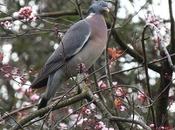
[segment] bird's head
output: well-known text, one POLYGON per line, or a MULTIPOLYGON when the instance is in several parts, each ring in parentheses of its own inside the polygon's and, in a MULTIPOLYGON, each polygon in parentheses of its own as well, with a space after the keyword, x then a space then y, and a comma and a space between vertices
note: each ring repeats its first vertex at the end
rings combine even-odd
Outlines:
POLYGON ((89 9, 88 12, 89 13, 103 14, 103 13, 111 11, 110 10, 109 3, 105 2, 101 0, 102 1, 97 1, 92 4, 89 9))

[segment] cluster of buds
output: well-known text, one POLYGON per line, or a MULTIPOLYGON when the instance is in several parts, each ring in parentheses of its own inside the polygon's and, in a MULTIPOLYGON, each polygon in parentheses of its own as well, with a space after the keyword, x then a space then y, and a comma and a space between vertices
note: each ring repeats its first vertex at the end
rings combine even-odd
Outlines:
POLYGON ((147 12, 146 21, 146 25, 149 25, 150 28, 153 29, 153 39, 156 44, 156 48, 159 48, 161 46, 165 46, 163 45, 165 41, 166 42, 167 42, 169 38, 169 31, 165 25, 164 26, 163 20, 159 17, 158 17, 154 15, 150 13, 152 12, 147 12))
POLYGON ((19 18, 21 18, 25 20, 26 21, 35 21, 36 19, 36 17, 32 9, 32 7, 28 6, 21 8, 18 13, 19 18))
MULTIPOLYGON (((32 7, 28 6, 22 8, 17 12, 15 12, 13 17, 17 18, 15 17, 19 18, 24 21, 35 21, 37 17, 36 16, 36 15, 32 9, 32 7)), ((3 21, 1 22, 0 23, 0 24, 3 28, 11 30, 13 25, 13 21, 3 21)))
POLYGON ((110 128, 106 127, 106 126, 102 121, 98 121, 100 122, 97 122, 95 126, 95 130, 114 130, 114 128, 110 128))
POLYGON ((4 77, 10 80, 10 79, 14 79, 19 78, 21 86, 22 85, 24 85, 25 84, 27 80, 26 81, 25 75, 23 75, 19 69, 20 68, 17 68, 7 64, 3 64, 2 62, 4 57, 3 53, 0 52, 0 71, 4 77))
POLYGON ((155 128, 155 124, 151 124, 149 125, 152 130, 156 130, 154 129, 159 130, 173 130, 175 129, 170 126, 161 126, 157 128, 155 128))
POLYGON ((109 88, 108 87, 106 83, 104 81, 100 80, 98 83, 98 87, 102 90, 109 88))
POLYGON ((101 120, 99 123, 98 121, 95 127, 95 130, 100 130, 104 127, 106 126, 104 124, 101 120))
POLYGON ((26 92, 25 90, 25 94, 28 98, 29 96, 29 98, 31 102, 35 102, 39 100, 39 95, 33 92, 33 91, 30 87, 29 90, 28 88, 26 92))
POLYGON ((85 115, 90 115, 91 114, 91 110, 89 108, 85 107, 83 107, 82 110, 82 114, 85 115))
POLYGON ((13 26, 12 22, 8 21, 3 21, 5 22, 0 22, 0 24, 3 28, 11 30, 9 29, 12 29, 12 24, 13 26))
POLYGON ((67 130, 68 129, 68 125, 64 123, 60 123, 59 126, 60 130, 67 130))
POLYGON ((137 98, 142 104, 146 101, 147 97, 145 96, 144 92, 138 92, 137 97, 137 98))
POLYGON ((5 76, 3 77, 10 78, 15 77, 20 75, 21 76, 20 74, 20 70, 19 69, 6 64, 2 65, 2 67, 0 69, 1 73, 5 76))
POLYGON ((149 25, 150 23, 155 25, 157 27, 160 25, 161 21, 161 19, 160 18, 155 16, 156 15, 151 15, 153 14, 149 11, 148 10, 146 17, 146 21, 149 25))
POLYGON ((123 99, 126 95, 127 94, 125 90, 121 87, 117 87, 115 93, 117 97, 123 97, 123 99))

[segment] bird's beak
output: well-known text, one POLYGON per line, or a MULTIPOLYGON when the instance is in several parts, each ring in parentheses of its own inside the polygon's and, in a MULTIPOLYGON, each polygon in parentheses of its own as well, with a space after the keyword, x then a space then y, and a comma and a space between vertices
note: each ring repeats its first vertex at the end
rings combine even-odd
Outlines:
POLYGON ((110 9, 108 7, 104 7, 104 9, 106 12, 110 12, 110 9))

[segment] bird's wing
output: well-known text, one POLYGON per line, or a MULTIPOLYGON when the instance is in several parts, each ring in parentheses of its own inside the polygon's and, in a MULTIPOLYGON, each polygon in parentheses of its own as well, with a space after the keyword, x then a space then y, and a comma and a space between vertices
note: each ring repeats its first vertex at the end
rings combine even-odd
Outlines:
POLYGON ((61 41, 59 46, 49 58, 46 63, 45 65, 40 72, 37 77, 33 82, 31 86, 31 88, 39 88, 45 86, 46 86, 48 77, 49 75, 57 70, 68 60, 75 55, 82 49, 89 39, 91 34, 91 29, 89 25, 86 20, 82 20, 76 23, 72 26, 70 28, 66 33, 62 41, 61 41))

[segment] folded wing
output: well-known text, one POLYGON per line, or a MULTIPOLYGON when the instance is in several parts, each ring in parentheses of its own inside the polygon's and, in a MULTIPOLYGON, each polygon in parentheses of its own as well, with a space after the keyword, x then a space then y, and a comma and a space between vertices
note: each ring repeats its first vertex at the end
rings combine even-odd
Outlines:
POLYGON ((31 86, 31 88, 39 88, 47 85, 48 76, 56 71, 61 67, 69 60, 81 50, 85 45, 88 41, 90 37, 91 33, 91 28, 90 28, 88 23, 84 20, 82 20, 76 23, 72 26, 70 28, 66 33, 64 37, 60 43, 59 46, 49 58, 40 72, 36 78, 33 82, 31 86))

